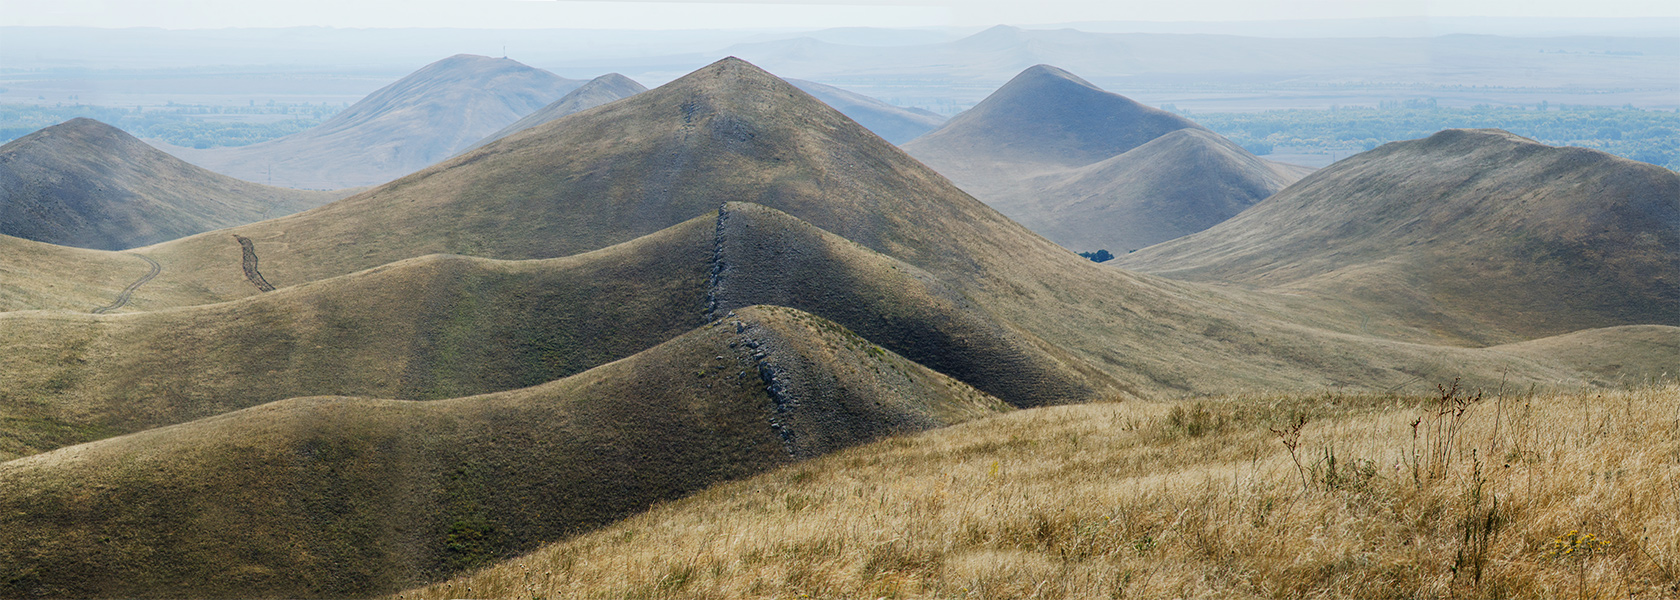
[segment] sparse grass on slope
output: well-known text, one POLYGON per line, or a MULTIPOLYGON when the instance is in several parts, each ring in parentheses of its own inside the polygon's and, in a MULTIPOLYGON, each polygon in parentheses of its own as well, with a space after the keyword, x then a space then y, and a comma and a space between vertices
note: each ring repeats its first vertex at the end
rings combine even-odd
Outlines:
POLYGON ((1424 139, 1388 144, 1323 169, 1241 214, 1206 231, 1125 255, 1115 261, 1119 266, 1196 281, 1234 281, 1280 291, 1344 299, 1372 313, 1401 314, 1434 330, 1434 343, 1487 344, 1511 342, 1596 327, 1642 324, 1680 325, 1680 174, 1584 148, 1554 148, 1497 130, 1447 130, 1424 139))
POLYGON ((1368 395, 1239 396, 1170 403, 1101 404, 1033 409, 865 446, 713 489, 475 574, 394 596, 398 598, 1293 598, 1673 598, 1680 589, 1680 388, 1666 384, 1629 391, 1582 394, 1454 394, 1446 405, 1465 409, 1437 417, 1441 398, 1368 395), (1273 427, 1288 433, 1299 414, 1309 417, 1298 433, 1298 469, 1273 427))
POLYGON ((65 310, 85 312, 111 303, 126 286, 147 272, 148 267, 141 259, 119 253, 82 249, 36 242, 0 234, 0 255, 6 258, 0 265, 0 313, 23 310, 65 310))
POLYGON ((396 591, 594 528, 710 485, 892 434, 947 425, 1009 408, 998 400, 873 345, 827 320, 789 309, 749 307, 643 353, 541 386, 475 397, 427 402, 341 398, 295 399, 0 463, 0 567, 0 597, 358 597, 396 591))
POLYGON ((507 262, 456 256, 429 256, 227 303, 112 317, 38 312, 0 315, 0 376, 11 384, 0 392, 0 457, 14 457, 111 435, 192 420, 290 396, 335 395, 438 399, 535 385, 638 352, 741 307, 765 303, 793 307, 837 321, 872 341, 1020 406, 1067 402, 1123 392, 1114 381, 1057 353, 1055 347, 1007 325, 973 301, 913 266, 869 250, 771 208, 731 202, 716 216, 701 217, 632 242, 567 258, 507 262))
POLYGON ((532 386, 629 356, 707 322, 705 296, 714 238, 714 219, 701 218, 625 245, 561 259, 513 262, 453 256, 421 257, 368 271, 227 303, 115 316, 37 312, 0 314, 0 427, 0 458, 13 458, 65 445, 196 419, 294 396, 345 395, 430 400, 532 386))

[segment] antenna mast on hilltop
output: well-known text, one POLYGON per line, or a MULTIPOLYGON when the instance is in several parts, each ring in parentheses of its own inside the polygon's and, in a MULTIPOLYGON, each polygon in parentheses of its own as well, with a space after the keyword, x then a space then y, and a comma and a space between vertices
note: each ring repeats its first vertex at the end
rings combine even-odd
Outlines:
POLYGON ((504 44, 503 49, 503 54, 502 58, 506 59, 507 58, 506 47, 504 44))

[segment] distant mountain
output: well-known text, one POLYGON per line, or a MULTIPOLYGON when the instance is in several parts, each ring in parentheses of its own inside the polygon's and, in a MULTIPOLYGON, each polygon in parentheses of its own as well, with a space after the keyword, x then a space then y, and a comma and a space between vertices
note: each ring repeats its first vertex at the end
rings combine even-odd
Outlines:
POLYGON ((1041 169, 1076 168, 1116 156, 1172 131, 1202 128, 1184 117, 1143 105, 1102 89, 1066 71, 1049 65, 1038 65, 1025 70, 974 107, 952 118, 942 127, 902 146, 905 151, 945 174, 991 171, 999 165, 1020 173, 1041 169))
POLYGON ((1121 253, 1198 231, 1229 218, 1303 176, 1309 169, 1267 162, 1185 118, 1141 104, 1102 89, 1061 69, 1041 64, 1024 71, 977 106, 957 116, 942 128, 902 145, 905 150, 948 177, 961 188, 1051 240, 1076 251, 1105 249, 1121 253))
POLYGON ((377 91, 315 128, 274 140, 246 146, 199 150, 168 148, 185 159, 215 171, 248 180, 298 188, 329 189, 380 184, 425 167, 454 154, 583 85, 583 81, 571 80, 510 60, 463 54, 437 61, 377 91))
POLYGON ((165 241, 213 229, 249 223, 322 205, 344 196, 340 193, 314 192, 275 188, 242 181, 197 167, 158 150, 116 128, 91 119, 78 118, 35 132, 0 147, 0 234, 54 244, 96 249, 119 250, 165 241))
POLYGON ((1498 130, 1447 130, 1424 139, 1391 143, 1323 169, 1234 218, 1205 231, 1120 257, 1120 266, 1196 281, 1231 281, 1278 289, 1355 298, 1369 311, 1410 314, 1449 340, 1496 343, 1615 325, 1680 323, 1680 174, 1588 149, 1551 147, 1498 130))
POLYGON ((902 144, 940 126, 946 119, 938 114, 919 109, 897 107, 873 98, 823 84, 790 78, 788 82, 839 111, 889 142, 896 144, 902 144))
POLYGON ((1040 234, 1074 250, 1110 249, 1115 255, 1204 230, 1235 215, 1310 173, 1312 169, 1263 160, 1211 131, 1190 128, 1174 131, 1112 158, 1072 170, 1030 178, 1020 184, 1018 194, 998 194, 994 205, 1040 234))
POLYGON ((610 73, 591 80, 557 100, 473 144, 469 149, 479 147, 512 134, 568 115, 634 95, 648 89, 630 78, 614 73, 610 73))

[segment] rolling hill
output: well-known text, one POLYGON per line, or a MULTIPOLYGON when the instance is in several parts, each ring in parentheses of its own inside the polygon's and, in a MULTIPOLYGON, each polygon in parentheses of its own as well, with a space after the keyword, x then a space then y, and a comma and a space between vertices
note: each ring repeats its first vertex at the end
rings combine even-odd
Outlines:
POLYGON ((787 79, 791 84, 822 101, 889 142, 896 144, 902 144, 940 126, 946 119, 938 114, 923 110, 898 107, 876 99, 839 88, 818 83, 795 79, 787 79))
POLYGON ((165 241, 213 229, 245 224, 320 206, 339 198, 344 194, 275 188, 242 181, 194 166, 154 148, 120 130, 92 119, 78 118, 37 131, 0 147, 0 234, 59 245, 106 250, 120 250, 165 241))
POLYGON ((296 188, 331 189, 382 184, 449 157, 490 134, 547 105, 584 84, 509 60, 462 54, 434 62, 373 93, 313 129, 276 139, 247 146, 208 149, 166 148, 174 154, 206 168, 242 179, 296 188))
POLYGON ((557 100, 531 113, 475 143, 467 149, 473 149, 518 132, 555 119, 627 97, 648 90, 644 86, 625 76, 615 73, 610 73, 591 80, 557 100))
POLYGON ((1028 69, 972 109, 953 118, 946 126, 905 144, 903 149, 948 177, 961 188, 1052 241, 1074 250, 1108 249, 1118 254, 1199 231, 1230 217, 1304 176, 1310 169, 1268 162, 1186 119, 1103 90, 1059 68, 1041 65, 1028 69))
POLYGON ((1265 288, 1351 299, 1365 311, 1407 315, 1449 342, 1500 343, 1613 325, 1680 323, 1680 174, 1587 149, 1551 147, 1498 130, 1448 130, 1423 139, 1388 144, 1320 171, 1222 225, 1120 258, 1119 265, 1188 280, 1237 282, 1265 288))
MULTIPOLYGON (((651 91, 536 126, 339 202, 301 213, 112 254, 19 243, 33 255, 19 285, 42 285, 53 263, 81 260, 107 271, 145 258, 159 270, 131 292, 127 315, 35 310, 0 312, 0 500, 0 524, 19 533, 0 542, 0 596, 365 596, 441 579, 585 531, 719 483, 899 432, 919 431, 1017 407, 1261 390, 1406 391, 1463 376, 1466 386, 1608 386, 1680 369, 1680 327, 1611 327, 1488 349, 1431 345, 1407 313, 1364 313, 1339 298, 1170 279, 1093 264, 1028 231, 809 94, 740 60, 726 59, 651 91)), ((66 292, 81 296, 114 284, 89 279, 66 292)), ((25 301, 69 301, 31 289, 25 301)))
POLYGON ((902 145, 905 151, 956 180, 979 179, 998 167, 1011 171, 1009 176, 1081 167, 1113 157, 1175 130, 1203 129, 1192 121, 1106 91, 1066 71, 1046 64, 1027 68, 974 107, 952 118, 943 127, 902 145))
MULTIPOLYGON (((496 142, 382 187, 312 211, 142 249, 163 267, 155 282, 134 293, 134 306, 149 310, 172 305, 146 291, 193 288, 225 301, 261 293, 240 270, 238 235, 250 242, 265 280, 282 289, 428 254, 447 253, 511 260, 566 256, 622 243, 718 210, 726 201, 751 200, 923 272, 1039 357, 1024 363, 1081 392, 1039 398, 1037 402, 1066 402, 1114 395, 1200 393, 1257 388, 1387 387, 1418 380, 1418 373, 1508 368, 1477 364, 1442 366, 1419 344, 1434 334, 1401 315, 1352 310, 1343 302, 1198 286, 1094 265, 1042 239, 948 184, 945 179, 812 97, 742 61, 729 59, 645 93, 496 142)), ((887 347, 921 360, 894 327, 871 328, 837 314, 814 310, 887 347)), ((1029 402, 982 381, 964 380, 1013 402, 1029 402)))
POLYGON ((715 487, 604 528, 451 580, 386 596, 393 599, 442 600, 465 597, 619 598, 644 596, 698 598, 942 598, 1263 597, 1368 598, 1426 596, 1450 590, 1460 597, 1542 597, 1578 594, 1582 588, 1620 597, 1667 598, 1680 591, 1664 553, 1680 547, 1680 491, 1673 488, 1672 450, 1680 441, 1672 416, 1680 410, 1680 384, 1564 393, 1521 391, 1471 406, 1459 435, 1474 445, 1568 459, 1488 461, 1457 456, 1448 474, 1413 478, 1410 460, 1395 470, 1395 456, 1413 456, 1411 424, 1427 396, 1276 394, 1054 407, 1007 413, 864 446, 715 487), (1303 443, 1330 449, 1342 466, 1333 471, 1315 462, 1303 480, 1271 429, 1298 414, 1310 414, 1303 443), (1533 559, 1539 547, 1572 532, 1632 539, 1595 548, 1594 562, 1618 568, 1581 571, 1573 561, 1533 559), (1493 535, 1465 544, 1467 513, 1493 535))
POLYGON ((812 227, 777 210, 733 202, 725 210, 607 249, 562 258, 513 262, 436 254, 226 303, 108 317, 47 312, 0 313, 0 375, 9 383, 0 403, 0 460, 300 396, 344 395, 433 400, 526 387, 565 377, 641 351, 743 307, 771 303, 823 315, 918 362, 973 384, 1019 406, 1075 401, 1096 396, 1115 382, 1069 369, 1056 356, 925 272, 812 227))
POLYGON ((1070 249, 1111 249, 1116 255, 1204 230, 1235 215, 1310 173, 1312 169, 1262 160, 1221 136, 1199 129, 1176 130, 1112 158, 1068 171, 1030 178, 1012 190, 983 198, 1039 233, 1070 249))
POLYGON ((428 403, 334 397, 293 399, 0 464, 0 522, 18 533, 0 542, 0 588, 6 596, 245 597, 359 597, 392 591, 512 555, 724 481, 896 433, 943 426, 1008 409, 998 400, 879 348, 828 321, 786 308, 743 308, 712 324, 619 361, 532 388, 428 403))

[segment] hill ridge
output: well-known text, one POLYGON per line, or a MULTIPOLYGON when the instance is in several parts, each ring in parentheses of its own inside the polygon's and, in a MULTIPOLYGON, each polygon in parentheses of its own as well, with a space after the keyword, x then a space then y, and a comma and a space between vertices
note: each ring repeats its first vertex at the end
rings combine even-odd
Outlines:
POLYGON ((389 592, 489 563, 725 481, 897 433, 919 431, 1009 409, 1000 401, 861 340, 834 323, 789 308, 750 307, 629 357, 532 388, 428 402, 332 397, 297 398, 0 463, 0 522, 24 531, 0 543, 0 589, 11 595, 84 596, 146 595, 159 589, 186 598, 250 594, 254 584, 271 596, 360 597, 389 592), (81 542, 103 536, 116 544, 91 549, 81 542))

